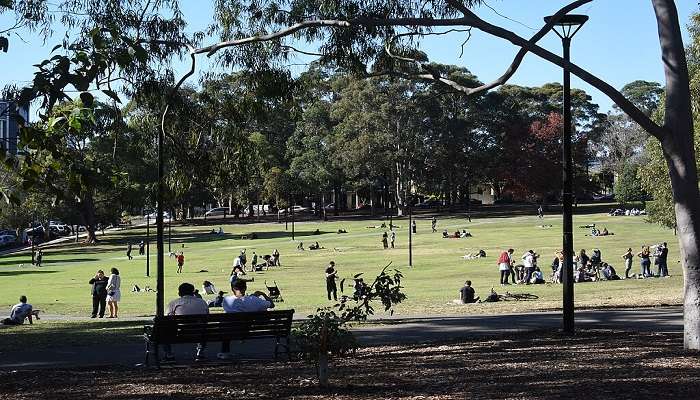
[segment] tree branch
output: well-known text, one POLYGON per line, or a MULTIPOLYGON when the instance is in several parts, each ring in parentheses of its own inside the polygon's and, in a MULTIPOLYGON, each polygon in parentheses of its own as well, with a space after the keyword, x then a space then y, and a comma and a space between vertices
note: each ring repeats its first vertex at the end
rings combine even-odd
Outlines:
MULTIPOLYGON (((530 52, 569 71, 581 79, 602 92, 617 104, 621 109, 644 129, 652 135, 661 140, 667 132, 652 120, 617 90, 609 84, 580 67, 527 40, 508 30, 491 24, 481 19, 462 4, 455 0, 447 0, 447 3, 458 9, 469 20, 468 24, 484 32, 504 39, 521 48, 521 52, 530 52)), ((514 72, 522 59, 518 60, 516 55, 516 59, 504 76, 510 77, 514 72)), ((503 84, 506 80, 499 79, 495 81, 493 87, 503 84)), ((585 4, 587 0, 579 0, 569 6, 585 4)), ((542 34, 542 29, 537 35, 542 34)))

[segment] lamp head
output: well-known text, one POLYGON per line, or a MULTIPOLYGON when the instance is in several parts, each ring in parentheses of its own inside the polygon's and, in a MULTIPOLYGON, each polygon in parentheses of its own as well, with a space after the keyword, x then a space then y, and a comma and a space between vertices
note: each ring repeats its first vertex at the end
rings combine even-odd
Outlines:
MULTIPOLYGON (((572 38, 578 31, 581 27, 589 18, 587 15, 573 14, 566 14, 559 19, 555 24, 553 28, 554 32, 562 38, 572 38)), ((553 16, 544 17, 545 23, 549 23, 552 20, 553 16)))

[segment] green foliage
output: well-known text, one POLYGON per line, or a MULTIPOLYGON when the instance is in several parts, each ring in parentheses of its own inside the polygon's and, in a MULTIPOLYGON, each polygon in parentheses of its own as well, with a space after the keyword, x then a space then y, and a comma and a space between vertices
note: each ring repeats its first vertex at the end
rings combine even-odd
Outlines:
MULTIPOLYGON (((622 205, 624 205, 631 202, 643 200, 646 194, 638 177, 638 172, 639 166, 633 163, 628 163, 623 168, 616 178, 614 189, 615 200, 622 205)), ((654 184, 650 182, 650 186, 654 186, 654 184)))
MULTIPOLYGON (((373 303, 378 302, 383 306, 384 310, 393 313, 393 307, 405 300, 406 296, 402 290, 401 281, 403 277, 402 273, 395 269, 390 273, 386 273, 390 265, 386 265, 371 284, 367 284, 361 279, 362 273, 354 275, 355 283, 352 295, 342 295, 340 301, 332 307, 325 307, 317 309, 316 313, 311 315, 294 330, 295 341, 306 358, 317 361, 320 355, 330 354, 336 356, 343 356, 355 350, 357 346, 356 340, 346 325, 351 322, 364 321, 375 312, 373 303)), ((343 293, 344 280, 340 284, 343 293)))

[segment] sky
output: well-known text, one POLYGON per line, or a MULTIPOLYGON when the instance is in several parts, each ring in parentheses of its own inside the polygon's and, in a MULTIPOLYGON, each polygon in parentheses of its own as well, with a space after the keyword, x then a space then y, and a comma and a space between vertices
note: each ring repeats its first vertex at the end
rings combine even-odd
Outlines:
MULTIPOLYGON (((635 79, 663 82, 664 78, 654 13, 650 0, 595 0, 574 12, 590 16, 589 20, 573 39, 571 50, 572 62, 597 75, 618 89, 635 79)), ((474 30, 471 38, 464 47, 464 54, 460 57, 461 45, 465 38, 463 33, 427 38, 421 45, 433 62, 458 65, 468 69, 484 82, 490 81, 501 75, 511 62, 518 49, 508 42, 474 30)), ((557 0, 487 0, 487 5, 473 11, 483 18, 529 39, 543 24, 542 17, 553 13, 570 2, 557 0)), ((0 53, 0 87, 13 83, 20 86, 32 78, 33 65, 48 57, 50 49, 61 41, 64 33, 57 28, 57 33, 45 42, 25 33, 22 41, 12 36, 9 53, 0 53)), ((538 86, 551 82, 561 82, 562 70, 558 67, 529 54, 509 83, 527 86, 538 86)), ((181 0, 181 6, 191 32, 205 29, 211 22, 213 7, 210 0, 181 0)), ((573 76, 572 85, 589 93, 602 112, 612 109, 612 102, 604 95, 573 76)), ((699 10, 695 0, 676 0, 685 42, 689 36, 685 29, 692 13, 699 10)), ((561 54, 561 40, 551 32, 538 44, 557 54, 561 54)), ((173 64, 177 76, 182 75, 188 66, 178 61, 173 64)), ((213 67, 203 60, 199 65, 200 72, 213 67)), ((305 66, 289 65, 294 74, 301 72, 305 66)), ((301 56, 291 64, 309 62, 309 57, 301 56)), ((0 17, 0 28, 7 26, 7 17, 0 17)), ((205 44, 215 42, 215 38, 210 38, 205 44)))

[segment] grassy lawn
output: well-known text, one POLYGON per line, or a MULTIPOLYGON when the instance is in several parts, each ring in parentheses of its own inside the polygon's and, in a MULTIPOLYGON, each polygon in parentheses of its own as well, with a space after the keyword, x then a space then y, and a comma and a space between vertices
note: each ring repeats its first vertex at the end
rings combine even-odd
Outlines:
MULTIPOLYGON (((285 300, 281 307, 296 309, 298 313, 312 312, 317 306, 330 304, 325 297, 324 269, 330 260, 334 260, 342 277, 350 278, 354 273, 365 272, 369 278, 390 262, 405 274, 404 284, 408 299, 396 312, 401 315, 515 312, 560 307, 561 285, 511 286, 510 291, 534 293, 540 297, 538 301, 489 303, 464 306, 451 304, 451 300, 458 297, 458 290, 466 279, 473 280, 477 295, 486 296, 492 286, 498 286, 497 256, 504 249, 515 247, 517 258, 530 248, 542 254, 540 265, 547 276, 550 271, 549 264, 561 242, 561 217, 552 215, 540 220, 533 216, 475 219, 470 223, 460 218, 439 217, 437 233, 431 233, 429 218, 418 218, 418 232, 413 241, 413 268, 408 268, 407 220, 397 220, 397 249, 383 250, 381 244, 382 229, 370 229, 366 226, 381 225, 380 220, 320 221, 296 223, 296 235, 306 246, 317 240, 326 249, 300 252, 282 223, 224 225, 226 235, 222 237, 207 233, 218 226, 173 226, 173 250, 184 250, 186 260, 184 274, 176 274, 175 260, 167 257, 165 268, 166 302, 177 296, 177 286, 185 280, 199 287, 205 279, 214 282, 217 287, 228 291, 228 278, 233 260, 242 248, 247 249, 249 264, 254 250, 260 256, 271 253, 275 247, 280 250, 282 267, 260 273, 247 273, 256 280, 249 284, 249 290, 265 290, 264 281, 277 282, 285 300), (446 227, 450 232, 467 227, 475 237, 465 239, 442 239, 440 233, 446 227), (464 260, 460 256, 483 248, 489 257, 475 260, 464 260), (241 239, 240 234, 258 233, 259 239, 241 239), (347 229, 348 234, 336 234, 339 228, 347 229), (321 235, 311 235, 318 228, 321 235)), ((26 294, 33 305, 48 314, 74 316, 88 316, 91 308, 90 286, 88 282, 97 269, 119 268, 122 276, 122 300, 119 311, 123 317, 153 315, 155 308, 155 293, 131 293, 132 284, 155 287, 155 242, 151 247, 151 278, 145 277, 145 258, 134 249, 135 258, 129 262, 125 257, 126 241, 139 242, 145 235, 145 228, 104 235, 102 243, 96 246, 85 246, 68 243, 46 250, 42 268, 31 267, 29 253, 0 257, 0 311, 8 310, 21 294, 26 294)), ((677 244, 672 232, 644 222, 642 217, 610 217, 605 214, 575 215, 574 227, 591 223, 607 227, 615 236, 589 238, 587 229, 575 228, 575 249, 599 247, 602 251, 603 259, 612 263, 620 274, 625 273, 619 256, 630 246, 637 252, 640 245, 666 241, 670 244, 669 265, 671 278, 577 284, 575 290, 577 307, 660 305, 680 303, 682 294, 682 275, 677 244)), ((632 272, 640 272, 637 260, 632 272)))

